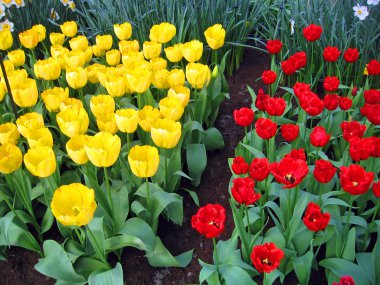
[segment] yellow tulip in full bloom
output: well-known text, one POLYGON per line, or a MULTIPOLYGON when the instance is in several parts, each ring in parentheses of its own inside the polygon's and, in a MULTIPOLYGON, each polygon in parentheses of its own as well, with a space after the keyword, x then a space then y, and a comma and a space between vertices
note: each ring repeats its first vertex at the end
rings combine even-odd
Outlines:
POLYGON ((177 86, 170 88, 168 91, 167 97, 170 98, 175 98, 180 100, 183 107, 186 107, 188 104, 190 97, 190 89, 185 86, 177 86))
POLYGON ((32 28, 31 29, 35 31, 36 33, 37 31, 38 37, 38 42, 42 42, 45 39, 46 35, 46 29, 43 25, 39 24, 32 26, 32 28))
POLYGON ((183 57, 182 50, 182 44, 176 44, 173 46, 171 46, 164 49, 167 59, 171 62, 175 63, 181 61, 183 57))
POLYGON ((78 27, 75 21, 68 21, 60 25, 60 27, 63 34, 68 37, 74 37, 76 35, 78 27))
POLYGON ((129 109, 125 109, 117 110, 115 116, 117 126, 120 131, 126 133, 132 133, 136 131, 138 123, 138 111, 135 110, 131 108, 127 108, 129 109))
POLYGON ((157 71, 162 69, 166 69, 167 65, 167 61, 164 59, 160 57, 158 57, 150 60, 151 68, 152 71, 157 71))
POLYGON ((132 147, 128 155, 128 161, 132 171, 135 176, 142 178, 146 178, 151 177, 155 175, 158 169, 159 163, 159 156, 157 148, 147 145, 141 146, 137 145, 132 147))
POLYGON ((80 109, 83 108, 83 104, 81 100, 74 98, 65 98, 60 104, 60 110, 61 112, 67 109, 68 108, 75 107, 80 109))
POLYGON ((12 123, 3 123, 5 124, 0 124, 0 143, 1 145, 9 143, 16 144, 19 138, 20 138, 20 134, 18 130, 16 125, 12 123))
POLYGON ((218 49, 224 45, 224 43, 226 32, 224 28, 223 28, 221 24, 216 24, 206 29, 206 31, 204 33, 206 40, 210 48, 215 50, 218 49))
POLYGON ((78 135, 85 134, 88 128, 89 124, 89 118, 87 113, 84 108, 79 108, 75 106, 67 108, 63 111, 59 112, 56 117, 57 122, 60 129, 65 135, 71 138, 78 135))
POLYGON ((9 174, 15 171, 19 168, 21 167, 22 161, 22 153, 20 149, 14 144, 10 143, 6 143, 8 144, 0 145, 0 173, 7 174, 9 174))
POLYGON ((188 63, 186 67, 186 77, 188 82, 194 87, 198 89, 202 89, 205 84, 207 86, 209 82, 211 77, 211 73, 209 67, 205 65, 198 63, 188 63))
POLYGON ((53 138, 51 133, 48 128, 41 128, 36 130, 35 130, 29 134, 27 140, 30 148, 34 148, 38 146, 47 146, 51 148, 53 147, 53 138))
POLYGON ((185 84, 185 74, 183 70, 181 69, 173 69, 169 72, 167 80, 169 85, 169 87, 181 86, 185 84))
POLYGON ((0 32, 0 50, 7 50, 11 48, 13 44, 13 38, 11 33, 9 29, 5 29, 1 31, 0 32))
POLYGON ((128 51, 133 51, 138 52, 140 48, 139 46, 139 42, 136 40, 129 41, 123 40, 121 40, 118 45, 119 45, 119 50, 123 55, 128 51))
POLYGON ((86 135, 81 135, 73 137, 66 143, 66 149, 68 154, 72 160, 76 163, 81 165, 87 163, 89 159, 88 158, 84 148, 85 136, 86 135))
POLYGON ((8 56, 9 60, 13 63, 14 66, 22 66, 25 62, 25 52, 21 49, 17 49, 19 50, 15 50, 8 52, 8 56))
POLYGON ((151 83, 152 79, 152 73, 151 71, 146 69, 139 68, 137 69, 131 70, 125 75, 127 80, 127 87, 134 92, 138 93, 142 93, 146 91, 149 87, 151 83))
POLYGON ((35 131, 36 130, 44 127, 44 121, 42 115, 36 112, 31 112, 21 116, 16 120, 17 128, 21 135, 27 138, 29 137, 30 133, 35 131))
POLYGON ((152 81, 153 85, 159 89, 166 89, 169 87, 168 83, 168 79, 169 71, 166 69, 160 69, 162 70, 155 71, 153 74, 152 81))
POLYGON ((55 80, 59 78, 61 73, 61 65, 59 61, 60 60, 54 59, 53 57, 43 60, 39 60, 34 64, 34 68, 35 74, 37 78, 41 78, 45 80, 55 80))
POLYGON ((128 22, 126 22, 122 24, 114 24, 114 31, 116 35, 119 40, 128 40, 132 35, 132 25, 128 22))
POLYGON ((111 66, 115 66, 119 64, 120 63, 121 55, 119 51, 115 49, 113 49, 111 50, 106 52, 106 60, 107 64, 111 66))
POLYGON ((166 97, 166 98, 161 99, 159 103, 159 108, 161 113, 163 117, 170 119, 174 121, 178 121, 181 117, 184 111, 184 108, 180 100, 174 98, 170 98, 166 97))
POLYGON ((168 42, 175 36, 176 32, 176 27, 172 24, 165 22, 164 22, 157 25, 153 25, 151 29, 150 28, 150 33, 149 37, 151 41, 159 42, 162 43, 166 43, 168 42))
POLYGON ((95 194, 93 189, 91 189, 84 185, 79 183, 73 183, 68 185, 64 185, 58 188, 54 193, 51 205, 52 212, 54 216, 62 225, 67 226, 75 226, 80 227, 89 224, 93 217, 96 209, 97 205, 95 201, 95 194))
POLYGON ((138 111, 138 115, 139 119, 138 122, 141 128, 146 132, 150 132, 151 128, 151 124, 156 120, 160 118, 161 118, 161 114, 159 110, 160 109, 153 108, 152 106, 146 105, 142 109, 138 111))
POLYGON ((161 51, 162 47, 162 44, 158 42, 149 41, 145 41, 143 44, 143 53, 145 58, 148 59, 152 59, 160 56, 161 51))
POLYGON ((151 130, 151 136, 154 143, 159 147, 168 149, 173 148, 177 145, 181 136, 181 123, 173 121, 169 119, 159 119, 152 123, 151 130))
POLYGON ((115 102, 113 97, 109 95, 105 95, 101 94, 100 95, 92 96, 90 102, 90 108, 93 114, 96 118, 99 118, 105 114, 110 113, 114 113, 115 109, 115 102))
POLYGON ((69 43, 71 50, 76 51, 85 51, 88 47, 89 46, 88 41, 86 37, 82 35, 79 35, 79 36, 72 38, 69 42, 69 43))
POLYGON ((85 70, 81 67, 76 67, 78 68, 71 68, 66 71, 66 80, 69 86, 74 89, 78 89, 83 87, 86 85, 87 81, 87 74, 85 70))
POLYGON ((107 132, 113 134, 115 134, 118 130, 118 129, 115 118, 115 113, 107 113, 102 116, 97 118, 97 125, 100 132, 107 132))
POLYGON ((189 62, 195 62, 199 60, 202 56, 203 52, 203 43, 197 40, 192 40, 192 41, 185 43, 182 46, 182 53, 184 58, 189 62))
POLYGON ((38 91, 36 81, 33 79, 27 78, 20 82, 13 88, 12 93, 14 102, 20 107, 30 107, 34 106, 37 102, 38 98, 38 91))
POLYGON ((54 173, 56 169, 56 158, 54 152, 50 147, 44 146, 38 146, 28 150, 24 157, 24 163, 27 169, 35 176, 43 178, 47 177, 54 173))
POLYGON ((49 112, 58 112, 60 109, 60 103, 69 97, 69 89, 67 88, 64 89, 60 87, 53 87, 55 88, 45 90, 41 93, 41 97, 45 104, 45 105, 49 112))
POLYGON ((112 48, 113 40, 111 35, 97 35, 96 38, 96 45, 100 48, 106 51, 110 50, 112 48))
POLYGON ((114 164, 118 158, 120 152, 121 146, 121 140, 117 135, 113 135, 107 132, 100 132, 93 136, 85 136, 84 148, 89 159, 95 166, 100 167, 108 167, 114 164))
POLYGON ((60 46, 63 45, 65 39, 65 35, 61 33, 50 33, 49 36, 50 41, 52 45, 52 46, 56 45, 60 46))
POLYGON ((36 47, 38 43, 39 38, 39 34, 34 30, 30 29, 28 30, 23 32, 19 34, 19 39, 21 43, 25 48, 32 49, 36 47))

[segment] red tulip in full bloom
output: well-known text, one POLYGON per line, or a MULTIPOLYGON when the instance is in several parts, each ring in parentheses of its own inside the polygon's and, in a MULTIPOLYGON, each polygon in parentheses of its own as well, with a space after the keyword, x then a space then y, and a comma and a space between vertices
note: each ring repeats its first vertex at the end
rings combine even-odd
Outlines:
POLYGON ((293 59, 289 59, 281 62, 281 67, 285 75, 291 75, 295 73, 297 69, 296 68, 296 63, 293 59))
POLYGON ((336 94, 327 94, 323 99, 324 105, 325 103, 325 108, 330 111, 332 111, 336 109, 338 107, 339 103, 339 96, 336 94))
POLYGON ((265 103, 268 98, 270 98, 269 95, 264 93, 263 89, 259 89, 259 91, 256 98, 255 103, 256 108, 257 108, 262 111, 265 111, 265 107, 266 105, 265 103))
POLYGON ((352 160, 357 161, 364 160, 368 159, 371 155, 375 148, 374 142, 372 138, 361 138, 353 137, 350 141, 349 152, 352 159, 352 160))
POLYGON ((371 184, 374 179, 374 172, 366 172, 364 168, 357 164, 351 164, 349 167, 343 166, 340 169, 340 182, 342 189, 352 195, 359 195, 367 192, 371 184))
POLYGON ((340 96, 339 99, 339 105, 340 109, 344 111, 349 110, 352 106, 352 100, 350 98, 346 97, 344 97, 340 96))
POLYGON ((308 173, 308 167, 306 161, 301 159, 296 159, 292 157, 289 156, 285 157, 279 162, 272 163, 271 168, 271 173, 275 178, 278 183, 284 184, 283 188, 292 188, 298 185, 305 178, 308 173))
POLYGON ((297 82, 293 87, 294 93, 297 98, 300 98, 303 94, 308 92, 311 91, 310 88, 310 84, 303 83, 301 82, 297 82))
POLYGON ((269 273, 276 269, 279 265, 284 256, 284 252, 280 249, 276 247, 275 243, 269 242, 271 243, 266 243, 262 245, 258 245, 254 247, 250 256, 252 262, 255 268, 261 273, 269 273))
POLYGON ((378 198, 380 198, 380 181, 375 182, 377 183, 373 183, 372 187, 374 196, 378 198))
POLYGON ((245 174, 248 172, 249 166, 247 162, 245 161, 243 157, 239 156, 237 156, 237 157, 233 159, 233 162, 231 166, 233 172, 238 175, 245 174))
POLYGON ((338 59, 341 53, 337 47, 333 46, 329 46, 325 48, 323 52, 323 56, 325 60, 325 61, 330 62, 336 62, 338 59))
POLYGON ((340 82, 338 78, 339 77, 333 76, 326 76, 326 77, 323 84, 324 89, 328 92, 333 92, 337 90, 339 86, 340 82))
POLYGON ((365 103, 363 107, 359 110, 362 114, 362 115, 366 116, 369 121, 373 124, 378 125, 380 125, 380 104, 371 104, 365 103))
POLYGON ((324 107, 324 102, 319 98, 317 94, 316 94, 311 91, 309 91, 302 94, 301 95, 299 99, 301 108, 305 110, 310 116, 315 116, 319 114, 323 111, 324 107))
POLYGON ((252 109, 250 108, 243 107, 237 110, 234 110, 233 114, 236 124, 241 126, 246 127, 250 125, 253 121, 254 117, 254 113, 252 109))
POLYGON ((269 139, 273 137, 276 133, 277 129, 277 124, 271 120, 269 119, 263 118, 259 118, 256 123, 255 125, 256 131, 259 137, 260 137, 263 139, 269 139))
POLYGON ((286 106, 286 102, 284 98, 274 97, 270 97, 266 99, 265 104, 265 111, 271 116, 282 116, 285 110, 286 106))
POLYGON ((333 285, 355 285, 355 283, 352 277, 350 276, 342 276, 339 281, 338 283, 334 282, 333 281, 333 285))
POLYGON ((330 135, 326 132, 325 128, 321 126, 316 126, 312 131, 310 134, 310 141, 313 146, 318 147, 323 147, 327 144, 330 139, 330 135))
POLYGON ((255 194, 254 187, 255 183, 253 182, 255 181, 248 177, 244 177, 246 178, 235 178, 233 181, 233 185, 231 189, 231 193, 235 200, 240 204, 247 205, 251 205, 253 204, 260 199, 261 195, 262 194, 256 193, 255 194))
POLYGON ((277 77, 277 76, 275 72, 271 70, 265 70, 262 74, 262 79, 264 84, 269 85, 275 82, 277 77))
POLYGON ((365 90, 364 93, 364 98, 366 103, 371 104, 380 104, 380 90, 372 89, 368 90, 365 90))
POLYGON ((278 54, 281 50, 283 45, 281 41, 279 40, 269 40, 267 43, 266 48, 270 54, 278 54))
POLYGON ((337 171, 337 170, 330 161, 329 161, 321 159, 315 162, 315 167, 313 173, 316 180, 321 183, 326 183, 330 182, 333 177, 337 171))
POLYGON ((281 132, 282 136, 287 142, 291 142, 295 140, 298 137, 299 133, 299 127, 298 125, 290 124, 285 124, 281 125, 281 132))
POLYGON ((303 29, 303 34, 306 40, 310 42, 311 42, 315 41, 319 39, 321 35, 323 30, 322 30, 321 26, 316 25, 314 24, 310 24, 310 25, 303 29))
POLYGON ((225 218, 226 220, 225 212, 225 208, 218 204, 207 204, 206 206, 199 208, 198 212, 193 216, 191 222, 193 228, 197 230, 200 234, 204 235, 208 238, 213 238, 219 236, 223 232, 225 225, 225 218))
POLYGON ((349 63, 352 63, 357 61, 359 57, 359 52, 357 48, 348 48, 344 53, 343 58, 344 56, 345 61, 349 63))
POLYGON ((367 65, 367 70, 369 75, 380 75, 380 62, 374 59, 372 59, 367 65))
POLYGON ((363 136, 366 130, 366 126, 364 124, 360 124, 360 123, 356 121, 352 121, 348 122, 346 121, 341 123, 340 128, 341 128, 343 133, 343 137, 346 141, 350 142, 351 139, 355 137, 360 138, 363 136))
POLYGON ((303 218, 303 221, 305 225, 309 230, 317 232, 317 231, 324 230, 327 226, 330 220, 330 214, 328 213, 323 213, 321 212, 321 208, 316 204, 312 202, 310 202, 307 207, 305 214, 303 218))
POLYGON ((261 181, 265 180, 268 176, 270 172, 271 167, 270 163, 267 158, 254 158, 251 163, 249 167, 249 173, 250 177, 256 181, 261 181))
POLYGON ((289 60, 293 60, 295 62, 295 66, 297 70, 302 68, 306 66, 307 62, 307 56, 305 52, 301 51, 294 54, 289 58, 289 60))

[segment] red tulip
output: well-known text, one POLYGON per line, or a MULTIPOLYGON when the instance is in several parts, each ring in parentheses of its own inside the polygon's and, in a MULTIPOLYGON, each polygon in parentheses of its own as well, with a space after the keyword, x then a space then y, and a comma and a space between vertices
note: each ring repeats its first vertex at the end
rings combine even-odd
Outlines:
POLYGON ((316 204, 312 202, 310 202, 307 207, 305 214, 303 218, 303 221, 305 225, 309 230, 317 232, 317 231, 324 230, 327 226, 330 220, 330 214, 328 213, 323 213, 321 212, 321 208, 316 204))
POLYGON ((372 59, 367 65, 367 70, 369 75, 380 75, 380 62, 375 59, 372 59))
POLYGON ((236 124, 244 127, 250 126, 254 119, 254 113, 252 109, 244 107, 241 108, 237 110, 234 110, 233 114, 236 124))
POLYGON ((278 54, 281 50, 283 45, 281 41, 279 40, 269 40, 267 43, 266 48, 270 54, 278 54))
POLYGON ((271 173, 275 178, 278 183, 284 184, 283 188, 292 188, 298 185, 305 178, 308 173, 308 168, 307 164, 305 160, 297 159, 290 157, 285 157, 279 162, 272 163, 271 168, 271 173))
POLYGON ((380 125, 380 104, 371 104, 365 103, 363 107, 360 110, 363 115, 367 117, 367 118, 371 123, 376 125, 380 125))
POLYGON ((262 194, 256 193, 255 194, 254 187, 254 182, 251 178, 247 177, 243 178, 235 178, 233 181, 233 185, 231 189, 231 193, 234 198, 238 203, 246 205, 251 205, 253 204, 260 199, 261 195, 262 194))
POLYGON ((200 234, 204 235, 208 238, 213 238, 219 236, 223 232, 225 225, 225 218, 226 220, 225 212, 225 208, 218 204, 207 204, 206 206, 199 208, 197 213, 194 216, 193 214, 191 222, 193 228, 197 230, 200 234))
POLYGON ((314 24, 310 24, 310 25, 303 29, 303 34, 306 40, 310 42, 311 42, 315 41, 319 39, 321 35, 323 30, 322 30, 321 26, 316 25, 314 24))
POLYGON ((342 189, 352 195, 359 195, 367 192, 371 184, 374 179, 374 172, 366 172, 364 168, 359 165, 355 164, 351 164, 349 167, 343 166, 340 169, 340 182, 342 189))
POLYGON ((380 137, 369 137, 372 139, 374 147, 373 151, 371 152, 371 156, 374 157, 380 157, 380 137))
POLYGON ((289 59, 281 62, 281 67, 285 75, 291 75, 295 73, 297 69, 296 68, 296 63, 293 59, 289 59))
POLYGON ((300 98, 303 94, 308 92, 311 91, 310 88, 310 84, 303 83, 301 82, 297 82, 293 87, 294 93, 297 98, 300 98))
POLYGON ((284 156, 284 158, 289 157, 297 160, 299 159, 305 161, 306 161, 306 154, 304 149, 302 148, 300 149, 292 149, 289 153, 284 156))
POLYGON ((338 78, 339 77, 333 76, 326 76, 326 77, 323 84, 324 88, 327 92, 333 92, 337 90, 339 86, 340 82, 338 78))
POLYGON ((285 110, 286 106, 286 102, 284 98, 276 98, 270 97, 266 99, 265 104, 265 109, 270 116, 282 116, 285 110))
POLYGON ((355 137, 360 138, 363 136, 366 130, 366 126, 356 121, 349 121, 351 122, 344 121, 346 122, 342 122, 340 126, 342 130, 343 134, 343 138, 347 141, 350 142, 351 139, 355 137))
POLYGON ((339 103, 339 96, 336 94, 327 94, 323 99, 323 101, 327 110, 332 111, 336 109, 338 107, 339 103))
POLYGON ((295 62, 295 66, 297 70, 302 68, 306 66, 307 62, 307 57, 306 53, 302 51, 303 52, 298 52, 292 55, 289 59, 289 60, 293 60, 295 62))
POLYGON ((333 281, 333 285, 355 285, 355 283, 352 277, 350 276, 342 276, 339 281, 338 283, 334 282, 333 281))
POLYGON ((324 103, 318 96, 318 95, 310 91, 307 92, 300 95, 302 96, 299 98, 301 107, 303 109, 311 116, 315 116, 319 114, 323 111, 324 107, 324 103))
POLYGON ((287 142, 291 142, 295 140, 298 137, 299 133, 299 127, 298 125, 290 124, 285 124, 281 125, 281 132, 283 137, 287 142))
POLYGON ((312 131, 310 134, 310 142, 313 146, 318 147, 323 147, 327 144, 330 139, 331 136, 327 133, 324 127, 320 126, 316 126, 312 131))
POLYGON ((356 86, 354 86, 352 90, 352 96, 356 96, 357 95, 358 87, 356 86))
POLYGON ((263 118, 259 118, 256 123, 255 125, 256 131, 259 137, 260 137, 263 139, 269 139, 273 137, 276 133, 277 129, 277 124, 269 119, 263 118))
POLYGON ((277 74, 273 71, 271 70, 267 70, 262 73, 262 79, 264 84, 269 85, 275 82, 277 77, 277 74))
POLYGON ((353 137, 350 141, 349 152, 352 159, 352 160, 357 161, 364 160, 368 159, 371 155, 375 148, 375 145, 372 143, 374 142, 372 138, 361 138, 353 137))
POLYGON ((331 46, 329 46, 324 49, 323 54, 324 59, 328 62, 336 62, 338 59, 341 53, 337 47, 331 46))
POLYGON ((348 48, 344 53, 343 58, 344 56, 345 61, 349 63, 352 63, 358 60, 359 56, 359 52, 357 48, 348 48))
POLYGON ((339 97, 339 105, 340 109, 344 111, 350 109, 352 106, 352 100, 350 98, 346 97, 339 97))
POLYGON ((259 91, 255 101, 255 107, 262 111, 265 111, 265 103, 268 98, 270 98, 269 95, 264 93, 263 89, 259 89, 259 91))
POLYGON ((267 158, 254 158, 251 163, 249 167, 249 173, 250 177, 256 181, 261 181, 265 180, 268 176, 270 172, 271 167, 270 163, 267 158))
POLYGON ((375 183, 373 183, 372 187, 374 196, 378 198, 380 198, 380 181, 379 181, 375 183))
POLYGON ((279 265, 284 256, 284 252, 280 249, 276 247, 275 243, 269 242, 271 243, 266 243, 262 245, 258 245, 254 247, 250 256, 252 262, 255 268, 261 273, 266 272, 264 273, 269 273, 276 269, 279 265))
POLYGON ((366 103, 371 104, 380 104, 380 90, 372 89, 368 90, 365 90, 364 93, 364 98, 366 103))
POLYGON ((315 162, 315 167, 313 173, 316 180, 321 183, 326 183, 330 182, 333 177, 337 171, 337 170, 330 161, 329 161, 321 159, 315 162))
POLYGON ((243 157, 239 156, 237 156, 237 157, 233 159, 233 162, 231 166, 233 172, 237 175, 245 174, 248 172, 249 166, 247 162, 245 161, 243 157))

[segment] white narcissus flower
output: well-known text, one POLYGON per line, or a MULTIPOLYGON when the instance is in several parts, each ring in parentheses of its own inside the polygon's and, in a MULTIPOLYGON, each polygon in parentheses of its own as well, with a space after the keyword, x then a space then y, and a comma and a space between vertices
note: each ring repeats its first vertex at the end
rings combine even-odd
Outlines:
POLYGON ((353 7, 354 12, 354 16, 358 17, 360 20, 364 20, 369 14, 368 9, 367 11, 367 6, 360 6, 358 3, 358 5, 353 7))
POLYGON ((0 31, 7 29, 9 29, 12 33, 14 30, 14 23, 9 21, 8 19, 0 23, 0 31))
POLYGON ((380 0, 367 0, 367 4, 370 5, 376 5, 380 3, 380 0))
POLYGON ((4 17, 5 15, 5 9, 4 5, 0 4, 0 19, 4 17))

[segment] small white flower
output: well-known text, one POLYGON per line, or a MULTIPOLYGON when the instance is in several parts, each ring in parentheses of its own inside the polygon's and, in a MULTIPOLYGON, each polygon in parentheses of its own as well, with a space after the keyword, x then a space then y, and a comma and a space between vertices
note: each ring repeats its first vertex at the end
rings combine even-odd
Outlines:
POLYGON ((68 6, 69 4, 70 9, 73 11, 75 11, 75 3, 73 1, 69 1, 68 6))
POLYGON ((367 0, 367 4, 370 5, 376 5, 380 3, 380 0, 367 0))
POLYGON ((0 19, 4 17, 5 15, 5 9, 4 5, 0 4, 0 19))
POLYGON ((14 0, 14 2, 17 8, 24 7, 25 5, 25 1, 23 0, 14 0))
POLYGON ((295 23, 294 19, 291 19, 290 22, 291 35, 295 34, 294 33, 294 27, 295 23))
POLYGON ((1 31, 7 29, 9 29, 12 33, 14 30, 14 23, 9 21, 8 19, 0 23, 0 29, 1 31))
POLYGON ((49 19, 52 21, 56 21, 60 19, 59 15, 58 14, 54 9, 55 8, 51 8, 50 15, 49 19))
POLYGON ((69 5, 70 0, 60 0, 61 3, 65 6, 69 5))
POLYGON ((367 11, 367 6, 360 6, 358 3, 358 5, 353 7, 354 12, 354 16, 358 17, 360 20, 364 20, 369 14, 368 9, 367 11))
POLYGON ((1 0, 2 4, 3 4, 8 8, 14 4, 15 4, 14 0, 1 0))

